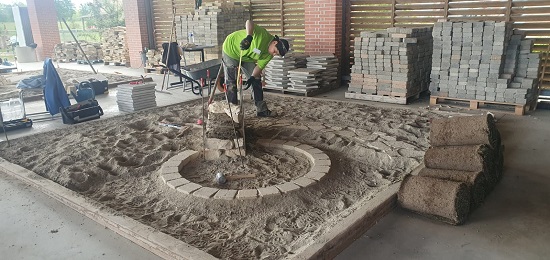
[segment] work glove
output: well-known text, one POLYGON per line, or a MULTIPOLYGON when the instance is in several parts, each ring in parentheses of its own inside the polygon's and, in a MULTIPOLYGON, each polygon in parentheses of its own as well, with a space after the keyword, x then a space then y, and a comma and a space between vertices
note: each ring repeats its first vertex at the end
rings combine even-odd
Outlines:
POLYGON ((242 40, 240 44, 241 51, 242 50, 246 50, 250 48, 251 43, 253 39, 254 38, 250 35, 246 35, 248 36, 242 40))
POLYGON ((261 80, 259 79, 257 79, 253 76, 251 76, 247 81, 246 85, 247 85, 245 89, 246 90, 250 88, 250 86, 254 87, 261 86, 261 80))

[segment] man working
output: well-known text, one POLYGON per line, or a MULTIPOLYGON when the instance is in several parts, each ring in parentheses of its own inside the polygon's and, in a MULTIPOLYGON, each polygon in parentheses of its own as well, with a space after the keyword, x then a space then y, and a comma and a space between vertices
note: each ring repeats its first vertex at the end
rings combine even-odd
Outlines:
POLYGON ((268 109, 266 102, 263 99, 263 92, 261 80, 261 72, 275 55, 285 56, 289 49, 289 44, 287 40, 281 39, 268 33, 266 29, 253 24, 251 21, 247 20, 245 26, 245 30, 236 31, 227 36, 223 44, 223 66, 228 98, 231 103, 238 104, 236 78, 239 61, 242 52, 242 61, 241 66, 247 80, 247 86, 252 86, 254 99, 258 117, 271 117, 276 116, 276 113, 268 109))

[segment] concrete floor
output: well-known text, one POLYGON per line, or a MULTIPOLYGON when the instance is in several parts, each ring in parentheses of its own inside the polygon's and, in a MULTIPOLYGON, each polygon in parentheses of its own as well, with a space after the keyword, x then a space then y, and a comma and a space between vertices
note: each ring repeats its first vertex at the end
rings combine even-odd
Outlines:
MULTIPOLYGON (((485 204, 476 210, 465 225, 456 227, 429 220, 398 208, 385 217, 363 236, 340 254, 337 259, 548 259, 550 235, 550 190, 550 172, 543 163, 550 158, 547 146, 550 136, 550 110, 537 110, 524 117, 497 114, 499 128, 506 146, 504 178, 486 200, 485 204)), ((3 259, 67 259, 76 256, 85 259, 159 259, 155 255, 106 229, 102 226, 70 209, 13 178, 0 173, 0 206, 2 210, 0 214, 0 253, 3 259)), ((60 117, 38 122, 30 129, 8 132, 11 139, 68 126, 62 124, 60 117)), ((168 105, 199 98, 190 92, 184 92, 180 88, 169 90, 170 94, 156 93, 158 106, 168 105)), ((111 89, 108 95, 100 95, 97 99, 105 111, 103 118, 119 115, 115 100, 116 89, 111 89)), ((131 69, 122 67, 95 65, 96 70, 105 73, 120 73, 137 76, 144 74, 142 69, 131 69)), ((320 96, 329 99, 343 100, 345 88, 342 88, 320 96)), ((43 101, 26 103, 29 112, 43 111, 43 101)), ((421 109, 428 106, 428 99, 420 99, 406 108, 421 109)), ((20 69, 29 70, 42 69, 42 63, 19 64, 20 69)), ((60 64, 60 67, 91 71, 88 65, 60 64)), ((389 107, 405 107, 395 105, 358 101, 358 103, 389 107)), ((163 75, 151 74, 159 90, 163 75)), ((2 134, 0 140, 5 140, 2 134)))

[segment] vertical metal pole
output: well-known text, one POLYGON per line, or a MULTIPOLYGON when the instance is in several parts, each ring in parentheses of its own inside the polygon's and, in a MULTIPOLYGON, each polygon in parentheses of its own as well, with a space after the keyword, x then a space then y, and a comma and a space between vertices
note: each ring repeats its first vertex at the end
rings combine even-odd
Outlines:
POLYGON ((80 44, 70 28, 67 23, 65 19, 66 18, 62 18, 63 21, 69 31, 76 43, 88 63, 92 69, 94 73, 94 74, 98 74, 97 73, 93 66, 89 60, 86 54, 82 48, 80 44))

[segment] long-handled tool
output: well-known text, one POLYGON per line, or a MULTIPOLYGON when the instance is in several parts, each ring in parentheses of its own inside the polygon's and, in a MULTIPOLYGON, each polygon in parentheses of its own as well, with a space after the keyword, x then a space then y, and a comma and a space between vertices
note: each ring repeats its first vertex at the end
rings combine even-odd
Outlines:
POLYGON ((216 89, 218 89, 219 86, 221 86, 220 91, 224 91, 221 82, 221 76, 223 72, 223 65, 219 68, 218 72, 214 86, 212 89, 208 102, 208 105, 210 105, 213 101, 216 89))
POLYGON ((163 77, 163 82, 161 88, 161 90, 164 90, 165 80, 169 85, 169 77, 170 71, 168 68, 168 62, 170 57, 170 53, 173 36, 175 29, 174 31, 175 25, 175 16, 176 10, 177 9, 173 8, 172 13, 172 19, 171 30, 170 39, 168 45, 168 49, 166 57, 166 64, 165 64, 167 71, 165 71, 165 73, 163 77))
MULTIPOLYGON (((240 82, 239 90, 240 102, 240 112, 242 116, 242 118, 240 118, 241 129, 242 134, 243 138, 243 148, 246 149, 246 147, 245 146, 246 142, 244 141, 246 140, 245 133, 244 111, 243 104, 244 101, 243 96, 243 81, 241 73, 242 66, 241 65, 243 53, 243 50, 241 50, 240 55, 239 65, 238 72, 237 80, 240 82)), ((239 148, 239 152, 240 154, 240 150, 239 148)), ((246 152, 246 150, 245 149, 245 154, 246 152)))
MULTIPOLYGON (((205 159, 206 141, 206 133, 205 117, 204 98, 203 91, 205 84, 205 83, 201 77, 201 85, 202 85, 200 90, 201 100, 202 120, 202 129, 203 149, 203 160, 207 160, 205 159)), ((207 70, 207 77, 206 82, 208 82, 209 78, 209 70, 207 70)))
MULTIPOLYGON (((226 84, 223 84, 225 92, 224 90, 225 95, 229 110, 230 116, 233 124, 234 120, 231 105, 231 103, 228 97, 228 93, 227 86, 226 84)), ((235 140, 237 143, 238 150, 239 152, 239 156, 242 157, 241 148, 239 143, 238 138, 237 132, 234 127, 232 127, 234 132, 235 140)), ((241 160, 241 164, 244 168, 244 164, 242 158, 241 160)))

